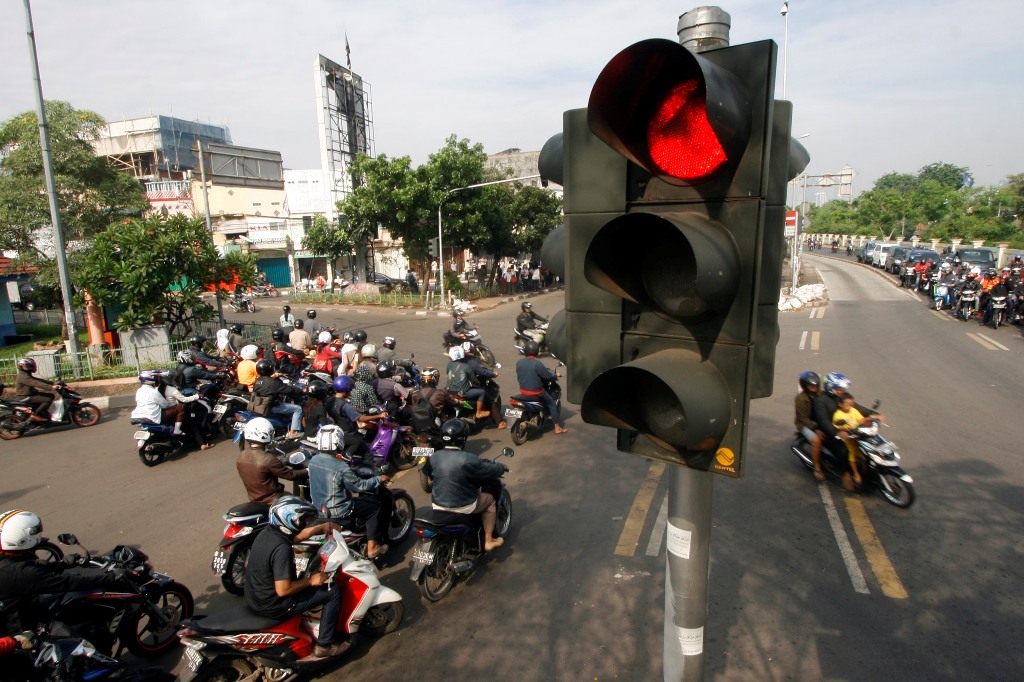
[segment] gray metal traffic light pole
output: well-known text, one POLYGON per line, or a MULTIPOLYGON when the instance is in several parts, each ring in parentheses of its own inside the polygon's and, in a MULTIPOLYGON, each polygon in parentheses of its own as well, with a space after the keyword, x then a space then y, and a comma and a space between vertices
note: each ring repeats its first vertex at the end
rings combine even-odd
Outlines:
POLYGON ((441 305, 444 305, 445 298, 444 283, 444 277, 445 269, 443 255, 442 205, 445 199, 449 196, 457 192, 468 189, 499 184, 504 184, 517 181, 529 179, 539 178, 540 174, 532 175, 474 184, 467 186, 454 188, 447 190, 444 196, 439 203, 438 210, 438 250, 439 268, 438 273, 440 292, 441 305))

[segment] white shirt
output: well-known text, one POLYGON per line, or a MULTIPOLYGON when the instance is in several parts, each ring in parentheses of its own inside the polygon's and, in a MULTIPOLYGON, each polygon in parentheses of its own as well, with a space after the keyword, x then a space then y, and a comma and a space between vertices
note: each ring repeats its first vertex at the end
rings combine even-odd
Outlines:
MULTIPOLYGON (((144 384, 136 391, 136 406, 130 417, 134 419, 145 419, 158 424, 161 423, 162 409, 175 405, 175 400, 171 397, 166 397, 154 386, 144 384)), ((176 394, 178 390, 168 387, 168 394, 173 390, 176 394)))

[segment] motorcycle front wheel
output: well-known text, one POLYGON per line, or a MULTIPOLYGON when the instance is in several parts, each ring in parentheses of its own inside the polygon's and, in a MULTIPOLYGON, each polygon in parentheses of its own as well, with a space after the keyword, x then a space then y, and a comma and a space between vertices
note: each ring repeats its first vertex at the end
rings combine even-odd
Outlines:
POLYGON ((423 597, 432 602, 436 602, 442 599, 450 592, 454 585, 456 575, 452 567, 454 544, 450 541, 442 541, 435 545, 433 561, 426 568, 420 576, 418 582, 419 589, 423 597))
POLYGON ((376 605, 366 611, 358 632, 377 637, 396 631, 404 616, 404 607, 401 601, 384 603, 376 605))
POLYGON ((99 409, 93 405, 84 403, 78 406, 71 414, 71 419, 77 426, 84 427, 95 425, 100 420, 101 414, 99 409))
POLYGON ((164 653, 179 641, 177 635, 181 622, 191 617, 194 611, 194 599, 187 587, 177 582, 169 582, 147 597, 151 605, 137 611, 126 626, 126 634, 122 636, 130 652, 142 658, 154 658, 164 653), (154 611, 159 611, 166 620, 164 625, 154 611))
POLYGON ((34 549, 34 553, 37 560, 46 563, 55 563, 63 560, 64 554, 60 547, 49 541, 38 543, 34 549))
POLYGON ((512 440, 514 444, 518 446, 524 444, 528 439, 528 425, 526 421, 522 419, 518 419, 512 426, 510 430, 512 440))
POLYGON ((11 416, 0 420, 0 438, 7 440, 13 440, 21 437, 23 434, 24 425, 22 420, 17 417, 11 416))
POLYGON ((404 540, 411 530, 415 514, 415 505, 412 498, 405 492, 393 495, 393 507, 388 532, 388 543, 397 544, 404 540))
POLYGON ((205 667, 193 678, 193 682, 238 682, 251 679, 257 668, 247 659, 237 657, 235 658, 222 658, 214 661, 205 667))
POLYGON ((512 504, 510 495, 507 490, 503 488, 500 496, 496 503, 496 521, 494 533, 498 536, 505 537, 509 530, 511 525, 512 511, 512 504))
POLYGON ((879 473, 879 488, 882 495, 889 503, 900 508, 909 508, 913 503, 915 499, 915 491, 912 483, 902 480, 897 476, 890 473, 879 473))
POLYGON ((221 577, 221 581, 223 586, 228 592, 236 595, 240 595, 244 594, 245 571, 251 545, 247 544, 231 553, 225 567, 225 572, 221 577))

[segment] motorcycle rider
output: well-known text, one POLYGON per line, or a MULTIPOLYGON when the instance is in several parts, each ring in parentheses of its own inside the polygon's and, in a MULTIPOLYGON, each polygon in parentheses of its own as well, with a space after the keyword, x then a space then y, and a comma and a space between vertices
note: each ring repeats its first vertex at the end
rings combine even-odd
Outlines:
POLYGON ((236 367, 236 371, 238 383, 251 392, 254 384, 259 375, 257 371, 256 364, 259 353, 259 347, 253 344, 250 344, 243 347, 239 354, 241 359, 236 367))
POLYGON ((351 456, 361 455, 366 451, 367 445, 359 430, 361 423, 366 423, 386 417, 386 412, 375 415, 364 415, 357 411, 348 399, 349 395, 353 389, 355 382, 351 377, 344 375, 334 379, 333 386, 334 394, 324 402, 328 415, 343 434, 341 447, 351 456))
POLYGON ((425 367, 421 373, 421 387, 416 393, 416 408, 412 410, 411 421, 416 433, 433 432, 437 431, 440 423, 437 417, 443 413, 447 399, 447 392, 437 387, 440 373, 435 367, 425 367), (430 407, 421 406, 422 403, 428 403, 430 407))
POLYGON ((453 321, 449 332, 452 337, 458 341, 452 340, 452 343, 457 343, 465 340, 476 333, 477 329, 471 325, 465 318, 465 314, 462 310, 456 309, 452 313, 453 321))
POLYGON ((226 366, 224 362, 211 356, 205 352, 204 347, 207 339, 201 335, 195 335, 189 339, 189 348, 195 360, 200 363, 206 366, 219 367, 217 368, 226 366))
POLYGON ((556 380, 560 373, 549 370, 537 357, 539 350, 539 344, 535 341, 531 340, 524 343, 523 353, 524 357, 518 360, 516 366, 516 374, 520 393, 525 396, 538 397, 551 417, 554 428, 554 433, 559 434, 568 432, 560 418, 558 403, 546 389, 547 384, 556 380))
POLYGON ((255 417, 246 423, 243 433, 246 445, 236 458, 236 468, 247 492, 250 502, 260 503, 270 505, 285 493, 284 486, 279 480, 300 481, 308 478, 308 474, 305 470, 291 468, 282 463, 279 458, 266 451, 266 444, 272 441, 275 429, 267 418, 255 417))
POLYGON ((305 325, 306 330, 311 338, 318 338, 321 331, 325 329, 316 319, 318 313, 313 309, 308 309, 306 313, 307 321, 305 325))
POLYGON ((991 278, 991 284, 985 293, 982 294, 983 306, 983 315, 981 325, 987 325, 991 322, 993 310, 992 305, 992 297, 1008 297, 1010 291, 1009 278, 1009 271, 1001 276, 993 269, 990 270, 991 278))
MULTIPOLYGON (((818 429, 824 434, 823 447, 828 448, 838 462, 847 462, 849 454, 844 444, 848 437, 846 433, 838 430, 832 422, 832 418, 839 405, 840 398, 852 387, 852 381, 843 374, 836 372, 831 372, 826 375, 823 385, 825 390, 814 399, 814 419, 818 429), (842 449, 838 447, 843 442, 842 449)), ((865 417, 873 417, 884 423, 884 417, 874 410, 855 403, 854 407, 865 417)), ((848 469, 842 476, 842 484, 845 490, 853 490, 853 481, 851 473, 848 469)))
POLYGON ((354 385, 350 393, 351 405, 362 415, 366 415, 371 408, 381 404, 380 398, 377 394, 375 387, 377 379, 375 365, 364 361, 356 367, 353 377, 354 385))
POLYGON ((199 380, 215 380, 219 379, 221 375, 217 372, 206 369, 197 363, 195 358, 191 350, 181 350, 177 355, 178 366, 175 370, 175 374, 178 381, 178 387, 183 390, 196 388, 199 380))
MULTIPOLYGON (((964 291, 965 292, 969 291, 979 295, 981 290, 981 284, 977 280, 978 268, 973 268, 967 272, 963 281, 958 290, 958 302, 964 291)), ((974 301, 969 303, 971 307, 971 313, 976 312, 978 303, 977 296, 974 301)))
POLYGON ((186 404, 198 401, 202 397, 198 392, 186 397, 173 385, 165 381, 163 372, 156 370, 144 370, 137 376, 142 386, 136 391, 136 406, 131 415, 132 419, 146 420, 150 423, 168 425, 173 424, 172 434, 187 436, 193 441, 193 446, 203 450, 212 449, 216 444, 207 440, 203 430, 205 419, 205 413, 186 419, 189 415, 186 404))
POLYGON ((301 320, 295 320, 293 329, 289 335, 289 343, 295 349, 307 353, 313 346, 313 341, 309 333, 304 330, 304 322, 301 320))
POLYGON ((500 399, 500 389, 496 383, 486 381, 498 377, 499 373, 490 369, 482 364, 476 356, 473 344, 467 341, 462 344, 465 361, 473 373, 473 380, 474 386, 480 386, 484 391, 485 404, 495 425, 499 429, 505 429, 507 425, 503 418, 503 412, 500 399))
POLYGON ((230 326, 227 340, 233 354, 237 354, 240 349, 246 345, 246 340, 242 335, 243 325, 239 323, 236 323, 230 326))
POLYGON ((272 505, 269 512, 270 522, 256 537, 250 550, 245 579, 245 597, 248 607, 258 615, 283 621, 291 617, 322 606, 322 610, 314 656, 323 658, 341 655, 349 648, 349 641, 336 642, 338 621, 343 590, 326 587, 329 576, 321 571, 307 578, 296 578, 292 545, 319 534, 328 534, 339 529, 333 522, 308 526, 318 515, 316 508, 310 503, 295 497, 283 497, 272 505))
POLYGON ((390 477, 382 473, 375 475, 366 467, 354 467, 352 455, 344 450, 337 455, 322 452, 315 455, 308 464, 312 502, 326 520, 341 525, 347 520, 354 521, 356 527, 365 526, 367 534, 367 558, 373 561, 388 550, 383 543, 390 520, 392 509, 390 494, 373 495, 363 494, 353 498, 353 493, 368 493, 385 486, 390 477))
POLYGON ((285 330, 280 328, 275 328, 271 333, 273 344, 274 357, 277 363, 277 370, 283 374, 294 377, 299 374, 298 363, 305 358, 305 353, 291 346, 285 337, 285 330))
POLYGON ((544 335, 542 330, 538 329, 538 322, 543 323, 548 323, 547 318, 542 317, 532 310, 533 306, 529 301, 524 301, 521 305, 521 312, 516 318, 516 327, 517 331, 537 341, 539 345, 544 335))
POLYGON ((282 328, 293 328, 296 320, 296 317, 291 313, 291 309, 289 305, 284 305, 282 308, 283 313, 279 318, 279 326, 282 328))
POLYGON ((814 400, 819 395, 821 382, 818 373, 811 371, 804 371, 799 378, 799 384, 801 388, 795 399, 795 427, 801 433, 811 446, 811 453, 815 480, 824 481, 825 477, 821 467, 821 453, 823 434, 818 428, 813 415, 814 400))
POLYGON ((340 351, 341 357, 341 361, 338 366, 336 372, 338 376, 345 375, 351 376, 359 360, 359 354, 360 344, 356 337, 358 330, 354 332, 345 332, 342 336, 344 343, 340 351))
POLYGON ((432 504, 433 509, 464 514, 480 514, 485 537, 484 551, 492 551, 505 543, 503 538, 494 536, 496 521, 496 500, 492 493, 480 488, 508 471, 508 467, 502 463, 482 459, 462 449, 469 435, 469 425, 461 419, 451 419, 441 426, 441 437, 445 444, 443 448, 434 452, 423 466, 424 473, 433 479, 432 504))
POLYGON ((46 422, 50 421, 48 410, 55 397, 50 391, 59 388, 60 384, 47 381, 34 376, 37 369, 36 361, 31 358, 19 358, 17 362, 16 387, 16 397, 26 403, 33 405, 33 409, 30 419, 34 421, 46 422), (43 393, 40 388, 48 392, 43 393))
POLYGON ((258 377, 254 383, 252 392, 255 399, 260 398, 262 403, 270 404, 269 413, 287 415, 290 419, 290 429, 285 438, 292 439, 300 438, 302 434, 302 407, 298 404, 283 402, 283 400, 294 396, 298 390, 280 380, 274 371, 272 362, 265 358, 256 363, 258 377))
POLYGON ((479 421, 489 417, 491 413, 486 408, 486 396, 483 388, 474 385, 475 373, 466 361, 464 350, 461 346, 453 346, 449 351, 450 361, 446 369, 447 381, 446 389, 448 393, 454 393, 476 403, 475 419, 479 421))
POLYGON ((385 410, 394 415, 397 421, 404 424, 408 423, 408 410, 404 406, 411 403, 414 398, 413 392, 408 388, 396 382, 393 378, 396 368, 394 361, 390 360, 378 361, 376 369, 378 378, 375 384, 375 391, 380 399, 385 410))

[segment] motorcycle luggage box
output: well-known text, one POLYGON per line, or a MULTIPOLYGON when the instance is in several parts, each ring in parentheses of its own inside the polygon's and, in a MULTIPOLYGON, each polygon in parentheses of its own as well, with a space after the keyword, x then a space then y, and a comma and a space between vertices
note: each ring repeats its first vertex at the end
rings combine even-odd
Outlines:
POLYGON ((192 620, 183 622, 181 626, 190 628, 202 633, 223 634, 250 631, 260 631, 270 629, 283 622, 279 619, 263 617, 253 612, 246 606, 240 606, 228 610, 192 620))

